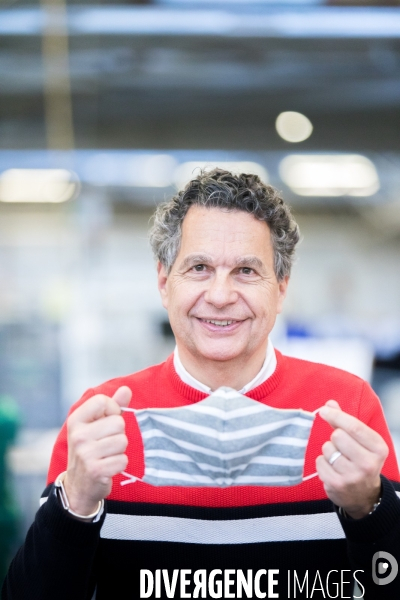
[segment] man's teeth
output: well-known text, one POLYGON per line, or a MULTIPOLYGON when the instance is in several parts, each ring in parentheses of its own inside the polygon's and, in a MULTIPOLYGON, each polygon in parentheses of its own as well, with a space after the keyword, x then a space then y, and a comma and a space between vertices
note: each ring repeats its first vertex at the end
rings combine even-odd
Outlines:
POLYGON ((226 326, 231 324, 235 322, 234 320, 208 320, 204 319, 205 322, 213 324, 220 326, 226 326))

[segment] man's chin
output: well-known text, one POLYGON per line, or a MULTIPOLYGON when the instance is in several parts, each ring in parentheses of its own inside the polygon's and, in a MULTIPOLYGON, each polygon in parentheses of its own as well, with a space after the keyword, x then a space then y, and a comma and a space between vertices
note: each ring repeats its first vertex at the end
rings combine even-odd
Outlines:
POLYGON ((220 347, 221 348, 216 348, 198 349, 198 359, 206 361, 213 361, 222 363, 227 362, 234 361, 241 358, 241 357, 245 358, 243 352, 238 349, 235 351, 232 347, 228 348, 220 347))

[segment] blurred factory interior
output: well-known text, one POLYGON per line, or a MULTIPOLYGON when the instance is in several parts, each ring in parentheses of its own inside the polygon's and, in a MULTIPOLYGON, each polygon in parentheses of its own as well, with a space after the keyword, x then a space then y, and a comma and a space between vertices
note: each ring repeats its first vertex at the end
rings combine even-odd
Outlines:
POLYGON ((70 0, 2 0, 0 16, 0 400, 17 403, 21 428, 8 458, 18 502, 21 536, 33 517, 44 482, 52 444, 70 406, 87 389, 111 377, 132 372, 164 359, 175 345, 156 287, 155 268, 146 236, 153 207, 190 179, 198 166, 227 165, 235 170, 254 171, 280 190, 293 209, 303 235, 285 309, 272 335, 276 347, 288 353, 336 365, 369 379, 382 400, 395 441, 400 449, 400 13, 398 2, 358 2, 311 0, 172 0, 101 2, 70 0))

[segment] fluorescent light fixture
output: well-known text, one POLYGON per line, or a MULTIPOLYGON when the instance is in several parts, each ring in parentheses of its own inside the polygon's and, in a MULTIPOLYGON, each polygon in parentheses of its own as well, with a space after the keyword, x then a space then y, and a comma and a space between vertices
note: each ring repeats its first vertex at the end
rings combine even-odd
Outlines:
POLYGON ((83 179, 94 185, 111 186, 143 187, 156 188, 168 187, 172 185, 172 176, 177 163, 176 159, 172 156, 168 154, 144 153, 135 152, 131 153, 127 152, 104 152, 95 153, 84 162, 83 179))
POLYGON ((298 112, 291 111, 287 111, 279 114, 276 120, 275 126, 278 133, 283 140, 293 143, 301 142, 309 138, 313 130, 313 126, 310 120, 304 115, 298 112))
POLYGON ((190 180, 196 178, 202 169, 211 170, 217 167, 224 170, 230 171, 235 174, 245 173, 258 175, 263 182, 267 183, 269 179, 267 170, 263 166, 256 162, 248 161, 229 162, 223 161, 209 162, 193 161, 183 163, 177 167, 174 173, 174 182, 177 188, 180 189, 186 185, 190 180))
POLYGON ((281 161, 279 168, 281 179, 297 194, 303 196, 371 196, 379 190, 379 178, 374 164, 366 156, 352 154, 346 155, 289 155, 281 161))
POLYGON ((76 194, 79 189, 79 182, 77 176, 70 171, 63 169, 10 169, 3 172, 0 176, 0 201, 11 203, 60 203, 69 200, 76 194))
MULTIPOLYGON (((208 0, 203 3, 199 2, 193 3, 193 8, 188 4, 183 11, 178 3, 170 2, 171 6, 108 6, 94 5, 70 6, 68 10, 69 35, 196 35, 219 36, 223 35, 243 37, 244 33, 249 37, 326 38, 400 38, 400 14, 398 7, 378 6, 324 6, 323 1, 302 2, 298 0, 276 2, 277 10, 274 10, 274 2, 257 0, 256 4, 260 7, 265 3, 266 10, 248 13, 230 9, 240 2, 212 2, 208 0), (284 10, 279 10, 280 5, 284 5, 284 10), (198 8, 203 4, 207 9, 198 8)), ((0 9, 0 35, 41 35, 43 29, 45 16, 43 11, 36 7, 11 8, 0 9)), ((252 6, 253 2, 243 2, 243 6, 252 6)))
POLYGON ((238 18, 225 10, 199 9, 191 9, 187 10, 162 8, 155 6, 148 7, 144 6, 110 6, 106 7, 101 6, 82 6, 75 10, 69 9, 71 32, 73 34, 138 35, 221 35, 229 33, 238 23, 238 18))
MULTIPOLYGON (((312 5, 323 5, 326 0, 216 0, 201 0, 201 4, 211 4, 215 6, 216 4, 223 5, 240 5, 244 6, 259 5, 282 5, 282 4, 311 6, 312 5)), ((158 0, 158 4, 165 5, 173 5, 178 4, 185 5, 198 4, 200 0, 158 0)))
POLYGON ((169 187, 172 183, 172 176, 177 163, 173 157, 167 154, 149 154, 151 155, 142 154, 128 159, 125 171, 126 178, 122 185, 138 187, 169 187))

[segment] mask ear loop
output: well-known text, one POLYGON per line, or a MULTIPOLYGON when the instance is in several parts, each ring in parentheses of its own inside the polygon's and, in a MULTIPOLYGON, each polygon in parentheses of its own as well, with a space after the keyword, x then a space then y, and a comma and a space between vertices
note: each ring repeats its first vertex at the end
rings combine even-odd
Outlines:
MULTIPOLYGON (((120 485, 123 486, 139 481, 145 483, 141 478, 132 475, 124 471, 123 470, 120 474, 128 478, 120 482, 120 485)), ((135 409, 127 407, 120 407, 122 413, 127 412, 135 414, 137 411, 137 409, 135 409)))
MULTIPOLYGON (((319 475, 318 474, 317 472, 314 473, 305 477, 303 477, 303 482, 307 481, 319 475)), ((321 409, 323 407, 320 407, 312 412, 313 415, 317 415, 317 414, 321 409)))

